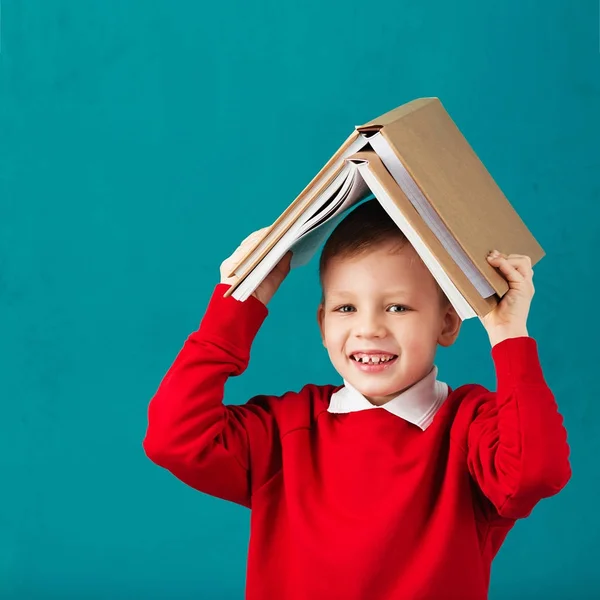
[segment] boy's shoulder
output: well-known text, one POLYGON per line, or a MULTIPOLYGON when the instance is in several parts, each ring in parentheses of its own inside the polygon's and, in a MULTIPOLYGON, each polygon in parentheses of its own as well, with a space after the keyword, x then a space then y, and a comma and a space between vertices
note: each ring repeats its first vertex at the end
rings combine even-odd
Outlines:
POLYGON ((303 428, 308 429, 314 425, 321 414, 327 411, 332 394, 343 386, 328 384, 319 385, 310 383, 295 391, 290 390, 280 395, 261 395, 251 399, 248 403, 249 406, 260 406, 272 414, 277 423, 281 436, 294 430, 303 428))
POLYGON ((478 383, 473 382, 463 384, 453 389, 449 389, 448 400, 456 404, 456 408, 468 409, 472 409, 477 406, 482 402, 489 401, 494 392, 483 385, 478 383))
MULTIPOLYGON (((291 390, 279 395, 257 395, 247 402, 247 407, 255 407, 266 410, 275 419, 281 437, 294 430, 312 428, 322 413, 327 412, 332 395, 343 387, 342 385, 324 384, 314 384, 310 383, 304 385, 298 391, 291 390)), ((495 399, 495 393, 480 384, 474 383, 469 383, 450 390, 448 396, 440 408, 445 420, 453 431, 467 431, 470 423, 482 412, 489 410, 495 399)))
POLYGON ((479 415, 496 411, 496 392, 478 383, 467 383, 449 391, 448 396, 440 410, 444 412, 453 440, 465 442, 471 425, 479 415))

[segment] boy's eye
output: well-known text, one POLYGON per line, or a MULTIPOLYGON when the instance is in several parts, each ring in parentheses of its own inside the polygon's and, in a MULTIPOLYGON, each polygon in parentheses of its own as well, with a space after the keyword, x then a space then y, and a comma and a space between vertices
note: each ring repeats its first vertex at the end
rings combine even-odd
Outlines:
POLYGON ((410 309, 407 307, 403 305, 395 304, 388 307, 388 311, 397 313, 406 312, 410 309))
POLYGON ((344 305, 337 307, 334 312, 346 313, 353 312, 355 311, 355 307, 351 305, 344 305))

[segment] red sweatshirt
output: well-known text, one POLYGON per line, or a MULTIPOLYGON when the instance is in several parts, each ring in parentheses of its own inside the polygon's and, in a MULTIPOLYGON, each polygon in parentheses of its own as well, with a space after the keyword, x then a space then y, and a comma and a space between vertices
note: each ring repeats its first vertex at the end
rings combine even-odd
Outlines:
POLYGON ((385 410, 365 410, 342 415, 327 412, 330 397, 339 387, 310 385, 280 397, 258 396, 241 406, 223 406, 224 387, 228 377, 241 374, 248 365, 251 344, 267 314, 267 308, 253 297, 242 303, 222 296, 227 286, 218 285, 198 331, 191 334, 151 400, 144 449, 150 459, 193 488, 251 508, 251 530, 247 570, 247 600, 339 600, 487 599, 491 562, 516 519, 527 516, 539 500, 557 493, 570 479, 569 451, 563 421, 541 371, 535 340, 527 338, 508 339, 491 349, 497 375, 497 393, 474 384, 452 390, 425 432, 385 410))

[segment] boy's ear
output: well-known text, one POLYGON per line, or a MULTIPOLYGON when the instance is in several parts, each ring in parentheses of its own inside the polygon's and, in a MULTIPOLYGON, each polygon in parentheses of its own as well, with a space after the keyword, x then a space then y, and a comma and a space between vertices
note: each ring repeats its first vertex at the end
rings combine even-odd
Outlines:
POLYGON ((324 318, 324 306, 322 302, 321 302, 318 307, 317 312, 317 320, 323 344, 325 347, 324 336, 323 324, 324 318))
POLYGON ((453 306, 449 303, 443 318, 442 327, 438 339, 438 343, 440 346, 447 347, 453 344, 457 339, 462 323, 462 321, 453 306))

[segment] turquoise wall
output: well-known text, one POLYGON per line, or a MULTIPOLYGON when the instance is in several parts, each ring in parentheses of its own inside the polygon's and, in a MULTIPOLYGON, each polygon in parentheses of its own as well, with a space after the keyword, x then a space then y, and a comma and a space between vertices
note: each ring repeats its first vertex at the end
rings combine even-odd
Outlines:
MULTIPOLYGON (((416 97, 438 95, 549 255, 538 266, 530 332, 538 339, 543 363, 569 428, 574 475, 564 493, 541 504, 529 519, 517 524, 494 564, 491 598, 589 598, 600 594, 598 497, 600 434, 597 386, 598 294, 600 50, 598 4, 595 0, 414 2, 225 1, 212 3, 128 0, 1 0, 0 59, 0 597, 8 599, 230 599, 243 597, 249 512, 194 492, 148 461, 142 451, 147 403, 188 334, 197 327, 223 261, 249 232, 273 221, 356 125, 416 97)), ((271 306, 271 315, 258 337, 249 371, 229 386, 229 402, 239 403, 256 393, 279 393, 311 382, 337 381, 319 342, 314 316, 318 294, 314 264, 292 274, 271 306)), ((487 339, 479 322, 468 322, 456 346, 439 354, 440 372, 451 385, 473 381, 495 385, 487 339)))

